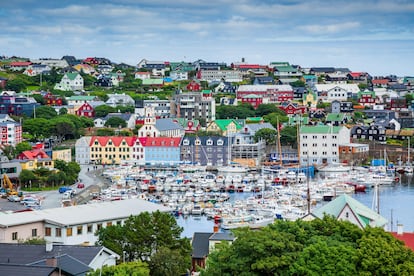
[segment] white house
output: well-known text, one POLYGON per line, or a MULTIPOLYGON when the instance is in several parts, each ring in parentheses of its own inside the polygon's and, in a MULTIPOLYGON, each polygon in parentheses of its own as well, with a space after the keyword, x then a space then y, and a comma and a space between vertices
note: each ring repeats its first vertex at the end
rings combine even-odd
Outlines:
POLYGON ((134 106, 135 102, 132 98, 131 96, 127 95, 124 93, 120 94, 108 94, 108 99, 105 103, 110 106, 114 107, 119 106, 126 106, 130 105, 134 106))
POLYGON ((301 164, 315 164, 319 165, 324 164, 331 164, 339 162, 339 145, 344 144, 350 144, 350 129, 344 126, 339 126, 319 125, 317 126, 302 126, 299 133, 300 141, 300 160, 301 164))
POLYGON ((186 80, 188 80, 188 72, 186 71, 172 71, 170 74, 171 79, 175 81, 186 80))
POLYGON ((82 76, 78 73, 66 73, 62 78, 60 82, 55 85, 54 89, 66 91, 70 91, 83 90, 84 86, 84 81, 82 76))
POLYGON ((75 146, 75 161, 79 164, 89 164, 90 162, 90 143, 91 137, 89 136, 83 136, 76 141, 75 146))
POLYGON ((153 106, 145 106, 144 111, 145 109, 144 120, 144 124, 138 131, 138 137, 159 137, 160 135, 160 131, 156 128, 156 124, 155 109, 153 106))
POLYGON ((315 88, 318 95, 318 98, 324 100, 322 101, 331 102, 335 100, 342 101, 346 101, 349 97, 350 99, 353 95, 357 95, 360 90, 357 84, 353 83, 351 84, 315 84, 315 88))

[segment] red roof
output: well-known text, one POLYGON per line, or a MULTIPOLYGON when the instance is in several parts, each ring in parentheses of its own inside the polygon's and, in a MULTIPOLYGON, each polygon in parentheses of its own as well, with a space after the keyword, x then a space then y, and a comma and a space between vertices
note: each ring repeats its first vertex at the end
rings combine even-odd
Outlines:
POLYGON ((257 64, 240 64, 242 65, 238 65, 234 66, 237 68, 244 69, 258 69, 263 68, 265 67, 257 64))
POLYGON ((359 77, 365 73, 359 72, 352 72, 349 74, 353 77, 359 77))
POLYGON ((34 149, 34 150, 27 151, 23 151, 17 158, 17 159, 24 160, 44 159, 47 158, 45 159, 51 158, 42 150, 38 149, 34 149))
POLYGON ((143 147, 178 147, 180 144, 181 138, 179 137, 140 137, 139 140, 143 147))
POLYGON ((96 140, 101 146, 106 146, 110 140, 112 142, 114 146, 119 146, 124 141, 126 142, 128 146, 133 146, 137 138, 136 137, 122 136, 92 136, 91 140, 90 141, 90 146, 94 146, 96 140))
POLYGON ((10 66, 28 66, 32 64, 31 62, 12 62, 11 61, 10 66))
POLYGON ((374 84, 388 84, 389 80, 387 79, 373 79, 372 82, 374 84))
POLYGON ((403 241, 407 247, 408 247, 414 251, 414 233, 408 233, 398 234, 395 232, 391 232, 392 235, 399 240, 403 241))
POLYGON ((134 74, 143 75, 150 75, 150 72, 137 72, 134 74))

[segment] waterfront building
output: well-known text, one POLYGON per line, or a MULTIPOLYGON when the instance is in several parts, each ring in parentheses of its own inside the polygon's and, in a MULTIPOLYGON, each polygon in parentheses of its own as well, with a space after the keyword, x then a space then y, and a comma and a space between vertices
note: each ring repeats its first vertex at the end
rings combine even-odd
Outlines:
POLYGON ((24 151, 17 156, 16 159, 20 162, 22 169, 28 170, 32 170, 40 168, 46 168, 50 170, 54 170, 54 162, 50 156, 44 151, 40 149, 31 149, 33 150, 24 151))
POLYGON ((346 127, 322 125, 318 125, 316 126, 303 126, 299 128, 300 158, 300 164, 313 164, 317 165, 339 163, 339 145, 344 144, 350 144, 350 130, 346 127))
POLYGON ((91 162, 90 142, 92 138, 91 136, 84 136, 76 140, 75 147, 75 162, 82 165, 87 164, 91 162))
POLYGON ((184 136, 181 142, 180 157, 181 161, 185 163, 198 164, 204 166, 208 165, 213 166, 221 166, 229 164, 231 161, 229 143, 229 137, 215 136, 184 136))
POLYGON ((6 213, 0 213, 0 243, 19 243, 19 241, 35 238, 45 239, 49 243, 68 245, 94 245, 98 238, 96 234, 100 228, 115 225, 122 225, 130 216, 138 215, 143 212, 153 212, 157 211, 166 212, 170 211, 170 209, 162 205, 149 202, 145 200, 137 199, 125 199, 127 200, 112 201, 48 209, 44 210, 36 210, 28 212, 6 213))

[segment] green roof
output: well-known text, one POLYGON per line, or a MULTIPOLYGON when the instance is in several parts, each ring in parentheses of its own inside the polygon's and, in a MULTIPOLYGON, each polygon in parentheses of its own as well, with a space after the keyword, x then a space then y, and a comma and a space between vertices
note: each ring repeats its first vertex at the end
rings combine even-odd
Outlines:
POLYGON ((320 125, 316 125, 318 126, 302 126, 300 129, 300 133, 303 134, 327 134, 329 133, 338 134, 340 130, 343 127, 339 126, 320 125))
POLYGON ((248 117, 247 116, 246 121, 253 122, 259 122, 263 121, 263 118, 261 117, 248 117))
POLYGON ((384 227, 388 221, 383 217, 377 213, 355 199, 345 194, 343 194, 332 201, 319 208, 312 213, 319 218, 323 218, 324 215, 331 215, 337 218, 341 213, 344 207, 347 205, 357 217, 359 221, 364 228, 369 225, 377 227, 384 227))
POLYGON ((66 76, 71 80, 75 80, 75 78, 80 74, 78 73, 66 73, 66 76))
POLYGON ((70 97, 65 98, 69 101, 90 101, 95 99, 97 97, 95 96, 74 96, 70 97))
POLYGON ((303 77, 305 80, 308 79, 316 79, 318 78, 314 75, 303 75, 303 77))
POLYGON ((212 90, 202 90, 202 94, 211 94, 212 92, 212 90))
POLYGON ((290 66, 274 66, 274 68, 281 72, 295 72, 298 70, 296 69, 289 65, 290 66))
POLYGON ((220 120, 216 120, 215 122, 219 128, 223 131, 226 131, 228 126, 230 123, 234 123, 236 126, 236 128, 237 130, 242 128, 235 120, 231 119, 218 119, 220 120))
POLYGON ((328 113, 326 117, 326 121, 333 122, 342 122, 346 117, 346 115, 342 113, 328 113))
POLYGON ((163 83, 163 79, 146 79, 142 80, 142 85, 162 85, 163 83))
POLYGON ((374 99, 375 95, 375 92, 373 91, 366 90, 364 91, 359 91, 357 97, 360 98, 363 96, 361 95, 371 95, 374 99))
POLYGON ((246 95, 242 98, 249 98, 253 99, 262 98, 262 96, 254 94, 250 94, 246 95))

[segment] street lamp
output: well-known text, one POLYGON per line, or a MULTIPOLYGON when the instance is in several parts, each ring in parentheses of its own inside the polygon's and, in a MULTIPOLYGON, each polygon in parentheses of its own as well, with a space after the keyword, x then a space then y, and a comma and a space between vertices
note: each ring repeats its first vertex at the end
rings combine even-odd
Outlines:
POLYGON ((109 256, 102 262, 100 271, 99 275, 102 276, 102 272, 105 262, 111 259, 116 259, 118 258, 114 255, 112 254, 109 256))

